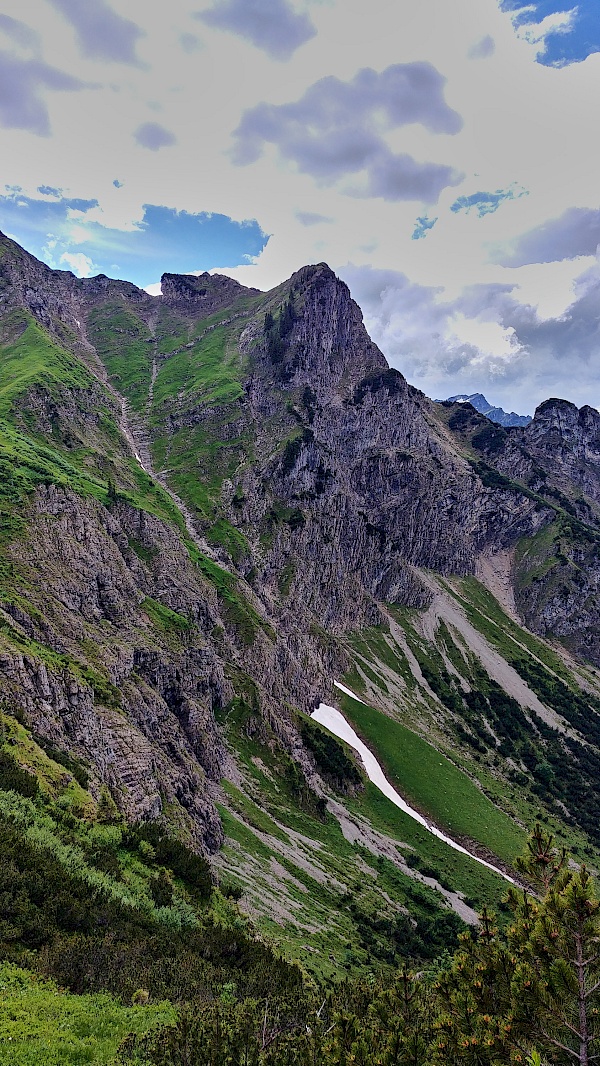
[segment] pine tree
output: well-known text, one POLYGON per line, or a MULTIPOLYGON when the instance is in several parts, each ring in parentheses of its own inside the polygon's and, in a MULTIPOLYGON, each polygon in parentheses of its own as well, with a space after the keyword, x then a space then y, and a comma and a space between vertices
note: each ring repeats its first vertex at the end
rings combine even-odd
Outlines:
POLYGON ((517 913, 517 921, 508 934, 521 955, 513 983, 515 1017, 522 1026, 529 1025, 529 1038, 533 1046, 553 1063, 576 1063, 585 1066, 600 1059, 600 904, 595 893, 593 882, 586 868, 576 871, 561 869, 541 903, 531 905, 524 899, 517 913))
POLYGON ((492 915, 484 908, 478 931, 460 934, 461 947, 454 957, 450 970, 440 975, 436 985, 440 1008, 435 1024, 436 1036, 432 1049, 435 1062, 447 1064, 472 1064, 476 1066, 499 1066, 512 1061, 511 1052, 513 1024, 512 979, 517 960, 499 932, 492 915))
POLYGON ((525 855, 517 858, 515 864, 516 868, 526 876, 538 888, 545 894, 565 867, 567 863, 567 854, 565 848, 557 849, 554 845, 553 836, 537 823, 527 843, 525 855))
POLYGON ((433 1049, 434 1061, 485 1066, 539 1061, 545 1066, 589 1065, 600 1059, 600 905, 587 869, 569 870, 564 850, 555 849, 552 837, 538 826, 529 842, 527 852, 518 866, 541 891, 541 899, 512 888, 507 899, 515 918, 505 934, 499 934, 489 913, 482 914, 480 932, 463 934, 461 950, 455 955, 451 969, 438 979, 437 989, 442 1009, 436 1023, 438 1034, 433 1049))

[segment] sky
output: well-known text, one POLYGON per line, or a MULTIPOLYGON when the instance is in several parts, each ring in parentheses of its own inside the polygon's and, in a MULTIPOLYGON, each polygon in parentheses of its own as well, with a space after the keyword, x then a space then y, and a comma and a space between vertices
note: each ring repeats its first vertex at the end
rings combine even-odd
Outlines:
POLYGON ((100 273, 124 278, 159 294, 161 273, 217 270, 264 290, 278 284, 306 263, 326 261, 347 284, 363 311, 366 326, 388 359, 409 381, 434 398, 478 391, 507 409, 527 414, 550 395, 600 407, 600 111, 600 5, 597 0, 413 0, 110 0, 3 0, 0 26, 0 229, 51 266, 84 277, 100 273))

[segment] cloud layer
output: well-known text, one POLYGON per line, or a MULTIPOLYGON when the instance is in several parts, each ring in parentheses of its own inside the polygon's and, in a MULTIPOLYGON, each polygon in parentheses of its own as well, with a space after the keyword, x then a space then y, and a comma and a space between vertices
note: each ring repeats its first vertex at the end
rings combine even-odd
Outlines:
POLYGON ((138 127, 134 133, 134 138, 140 146, 153 151, 157 151, 161 148, 166 147, 170 147, 176 143, 176 138, 173 133, 157 122, 146 122, 138 127))
POLYGON ((44 90, 63 91, 75 91, 85 87, 82 81, 47 64, 38 58, 22 59, 13 55, 9 52, 0 50, 0 124, 5 127, 27 130, 39 136, 49 136, 51 129, 48 107, 44 97, 44 90))
POLYGON ((600 209, 580 208, 569 208, 558 218, 549 220, 519 237, 510 251, 497 250, 495 257, 497 262, 505 266, 516 267, 536 263, 545 263, 596 255, 600 241, 600 209))
POLYGON ((81 49, 84 55, 92 59, 129 64, 137 64, 136 45, 143 32, 135 23, 117 14, 105 0, 48 0, 74 28, 81 49))
POLYGON ((452 301, 443 300, 441 290, 414 284, 401 272, 349 266, 343 272, 353 294, 364 310, 367 327, 390 361, 412 381, 417 381, 432 397, 446 398, 454 381, 461 392, 488 391, 498 401, 529 413, 541 399, 553 395, 569 397, 579 404, 594 403, 600 387, 599 336, 600 308, 600 265, 587 272, 579 279, 576 295, 563 314, 543 319, 532 305, 520 301, 518 292, 509 284, 473 285, 452 301), (479 333, 479 344, 468 339, 469 331, 479 333), (486 351, 485 336, 491 341, 486 351))
POLYGON ((598 77, 597 0, 579 0, 577 6, 555 0, 423 0, 413 5, 361 0, 172 0, 168 5, 105 0, 4 0, 0 22, 0 146, 6 195, 0 195, 0 226, 53 266, 124 276, 142 285, 157 282, 162 271, 225 270, 246 284, 269 289, 306 263, 326 261, 338 272, 354 269, 353 282, 383 349, 420 388, 442 395, 475 390, 517 407, 504 390, 531 394, 519 406, 530 411, 548 389, 579 401, 586 377, 600 402, 594 355, 595 278, 589 273, 600 239, 595 102, 598 77), (563 374, 561 351, 568 353, 574 373, 563 374))
POLYGON ((64 197, 61 190, 41 186, 41 197, 26 197, 17 188, 0 195, 0 214, 2 229, 54 268, 63 268, 65 264, 81 276, 99 273, 128 280, 134 278, 139 285, 146 286, 158 280, 164 271, 187 272, 248 262, 265 248, 268 238, 254 220, 235 222, 223 215, 202 213, 194 214, 156 205, 146 204, 139 220, 128 233, 97 222, 98 201, 64 197))
POLYGON ((316 30, 308 15, 295 13, 286 0, 216 0, 213 7, 198 13, 197 17, 207 25, 231 32, 247 40, 262 50, 272 59, 283 61, 288 60, 299 47, 315 36, 316 30))
POLYGON ((296 103, 277 105, 262 103, 247 111, 235 132, 234 162, 242 166, 258 161, 268 144, 275 145, 281 157, 324 184, 365 171, 365 186, 353 190, 355 195, 378 197, 388 200, 418 200, 436 202, 443 188, 459 183, 460 177, 451 166, 435 163, 419 163, 407 153, 393 153, 388 146, 385 133, 417 122, 433 133, 457 134, 462 126, 461 118, 444 100, 444 79, 430 63, 417 63, 392 65, 380 73, 368 68, 360 70, 350 81, 345 82, 335 77, 324 78, 312 85, 296 103))

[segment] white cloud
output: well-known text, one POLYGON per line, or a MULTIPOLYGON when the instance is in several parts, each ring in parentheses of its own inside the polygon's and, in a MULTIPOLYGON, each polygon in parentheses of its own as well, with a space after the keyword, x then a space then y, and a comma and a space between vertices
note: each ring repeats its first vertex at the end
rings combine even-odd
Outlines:
POLYGON ((536 46, 540 44, 545 45, 546 40, 549 35, 559 33, 568 33, 572 31, 577 12, 577 6, 569 10, 549 14, 539 22, 526 22, 517 26, 517 34, 528 43, 536 46))
POLYGON ((92 259, 83 253, 72 253, 64 252, 60 258, 60 263, 65 265, 76 274, 77 277, 83 278, 92 276, 94 269, 94 265, 92 259))

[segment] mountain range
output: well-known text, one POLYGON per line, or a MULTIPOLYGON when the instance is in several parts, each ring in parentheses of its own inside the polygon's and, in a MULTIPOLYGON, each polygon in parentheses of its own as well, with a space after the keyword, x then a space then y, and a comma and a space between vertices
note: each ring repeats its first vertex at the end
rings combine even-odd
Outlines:
POLYGON ((448 398, 448 402, 470 403, 478 412, 484 415, 491 421, 504 427, 517 426, 525 426, 529 424, 532 419, 530 415, 520 415, 513 412, 505 412, 502 408, 496 407, 488 402, 486 398, 480 393, 468 394, 459 394, 448 398))
MULTIPOLYGON (((437 404, 409 385, 370 339, 348 289, 325 264, 307 266, 267 293, 217 274, 163 275, 161 298, 105 276, 86 279, 48 268, 4 235, 0 242, 0 690, 5 763, 0 768, 0 800, 22 772, 36 780, 45 813, 30 799, 0 802, 0 819, 76 878, 73 849, 116 898, 135 889, 145 910, 182 928, 196 903, 175 844, 162 863, 156 857, 167 838, 210 863, 210 878, 221 883, 219 921, 249 922, 277 944, 277 953, 325 981, 441 951, 484 903, 499 904, 528 830, 539 817, 580 857, 598 855, 600 782, 600 416, 595 409, 549 398, 527 423, 504 429, 459 397, 437 404), (320 704, 340 710, 421 822, 402 811, 368 779, 352 745, 311 716, 320 704), (158 904, 160 876, 169 878, 168 904, 158 904), (460 846, 451 849, 430 825, 460 846), (119 848, 105 843, 119 830, 119 848)), ((64 969, 48 962, 46 970, 68 985, 64 969)))

